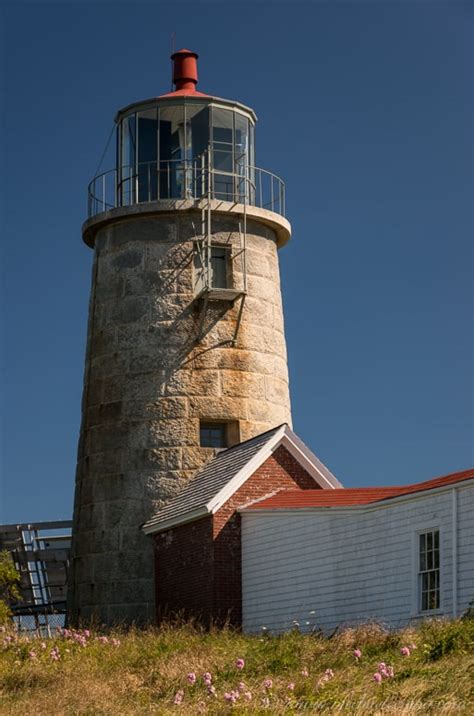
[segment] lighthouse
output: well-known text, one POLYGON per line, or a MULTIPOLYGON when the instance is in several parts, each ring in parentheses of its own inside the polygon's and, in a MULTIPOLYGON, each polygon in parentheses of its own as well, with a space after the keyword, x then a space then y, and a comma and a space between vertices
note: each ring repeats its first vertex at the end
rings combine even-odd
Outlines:
POLYGON ((83 240, 93 252, 92 278, 74 509, 73 538, 69 579, 69 615, 71 624, 94 619, 106 624, 153 621, 154 615, 153 544, 139 527, 187 485, 199 469, 220 451, 291 420, 286 348, 277 251, 289 241, 291 228, 285 216, 284 184, 279 177, 255 164, 255 112, 240 102, 206 94, 197 89, 197 53, 184 49, 172 54, 174 91, 123 107, 116 115, 116 166, 91 180, 88 191, 88 217, 83 226, 83 240))

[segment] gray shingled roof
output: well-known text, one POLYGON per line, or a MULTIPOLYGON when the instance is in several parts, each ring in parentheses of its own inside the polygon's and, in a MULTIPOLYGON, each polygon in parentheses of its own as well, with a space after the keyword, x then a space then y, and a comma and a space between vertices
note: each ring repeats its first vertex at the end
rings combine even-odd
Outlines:
POLYGON ((249 440, 234 446, 219 453, 197 473, 195 477, 152 518, 144 524, 142 528, 149 528, 165 521, 176 519, 205 506, 209 501, 221 491, 230 480, 234 478, 237 474, 264 446, 282 426, 279 426, 249 440))

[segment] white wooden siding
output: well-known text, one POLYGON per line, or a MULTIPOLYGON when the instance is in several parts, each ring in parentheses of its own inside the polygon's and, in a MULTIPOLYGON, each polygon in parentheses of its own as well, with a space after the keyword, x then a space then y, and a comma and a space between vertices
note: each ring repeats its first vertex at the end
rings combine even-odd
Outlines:
MULTIPOLYGON (((439 527, 441 551, 441 608, 438 613, 453 615, 452 542, 453 510, 452 489, 413 497, 382 506, 351 510, 334 509, 298 510, 283 512, 250 512, 242 514, 242 561, 243 629, 248 632, 258 632, 263 627, 273 631, 287 630, 296 621, 304 631, 316 626, 328 631, 341 624, 352 624, 374 618, 396 628, 419 616, 416 603, 417 579, 417 531, 439 527)), ((460 615, 474 595, 474 488, 473 484, 458 488, 458 540, 457 611, 460 615)))

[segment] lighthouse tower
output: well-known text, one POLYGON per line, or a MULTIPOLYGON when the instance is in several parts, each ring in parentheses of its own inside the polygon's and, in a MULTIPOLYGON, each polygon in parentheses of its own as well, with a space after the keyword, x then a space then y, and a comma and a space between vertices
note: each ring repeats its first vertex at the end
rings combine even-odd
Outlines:
POLYGON ((89 187, 89 217, 83 227, 83 238, 94 254, 75 498, 69 610, 71 623, 97 618, 105 623, 152 621, 154 584, 152 545, 139 526, 185 485, 216 450, 241 442, 284 422, 291 424, 289 388, 277 250, 289 240, 291 230, 285 214, 284 184, 276 175, 255 166, 255 113, 235 100, 223 99, 197 91, 197 54, 184 49, 172 55, 174 92, 126 106, 116 114, 117 155, 115 168, 95 177, 89 187))

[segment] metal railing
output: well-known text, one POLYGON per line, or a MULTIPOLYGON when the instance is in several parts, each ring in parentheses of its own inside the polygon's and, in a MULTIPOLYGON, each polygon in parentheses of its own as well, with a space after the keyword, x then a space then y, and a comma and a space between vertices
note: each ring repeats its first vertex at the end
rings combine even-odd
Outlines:
POLYGON ((217 151, 209 151, 196 160, 166 160, 158 162, 146 162, 107 171, 95 177, 90 183, 88 189, 88 216, 92 217, 97 214, 114 208, 162 200, 179 199, 198 199, 207 198, 245 204, 269 210, 285 216, 285 183, 276 175, 266 170, 242 164, 234 166, 235 171, 226 171, 226 162, 223 157, 219 157, 217 151))

